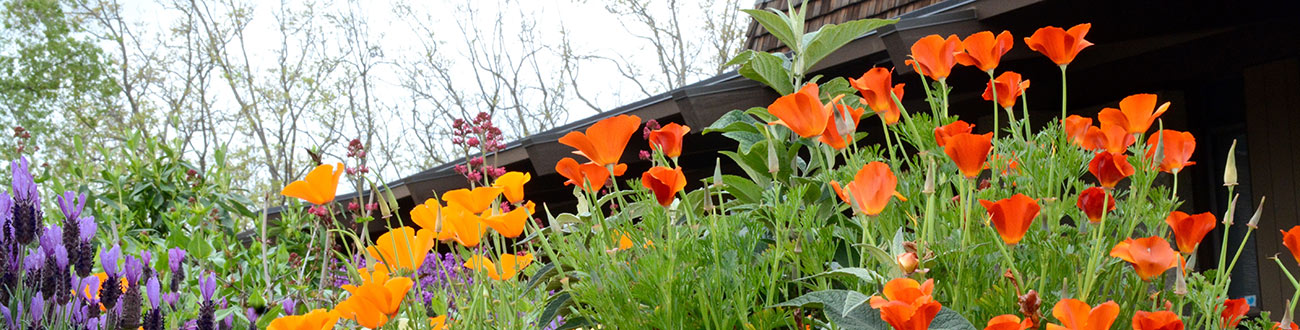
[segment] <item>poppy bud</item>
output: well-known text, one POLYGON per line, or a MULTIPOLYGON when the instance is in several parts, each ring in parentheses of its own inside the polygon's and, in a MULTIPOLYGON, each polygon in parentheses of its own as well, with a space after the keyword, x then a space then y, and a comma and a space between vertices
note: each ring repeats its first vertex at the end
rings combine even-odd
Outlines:
POLYGON ((1234 139, 1229 151, 1227 158, 1223 176, 1224 186, 1234 186, 1238 185, 1238 179, 1236 161, 1236 154, 1235 149, 1238 142, 1234 139))
POLYGON ((896 258, 896 262, 904 274, 910 274, 916 271, 917 267, 919 263, 919 258, 915 252, 905 252, 907 253, 899 254, 896 258))
POLYGON ((932 160, 927 166, 926 175, 924 183, 922 192, 925 194, 933 194, 935 191, 935 165, 932 160))
POLYGON ((1182 270, 1176 272, 1174 293, 1180 296, 1185 296, 1188 292, 1187 283, 1184 275, 1182 270))
POLYGON ((1228 209, 1225 213, 1223 223, 1230 225, 1233 223, 1233 219, 1235 219, 1235 211, 1237 202, 1241 194, 1235 194, 1230 200, 1228 209))
POLYGON ((1247 226, 1253 229, 1257 229, 1258 222, 1262 216, 1262 211, 1264 203, 1266 199, 1266 196, 1261 196, 1261 200, 1257 208, 1248 223, 1247 226))
POLYGON ((768 153, 767 158, 767 164, 769 173, 777 173, 780 168, 779 160, 776 149, 774 143, 768 143, 767 148, 768 153))

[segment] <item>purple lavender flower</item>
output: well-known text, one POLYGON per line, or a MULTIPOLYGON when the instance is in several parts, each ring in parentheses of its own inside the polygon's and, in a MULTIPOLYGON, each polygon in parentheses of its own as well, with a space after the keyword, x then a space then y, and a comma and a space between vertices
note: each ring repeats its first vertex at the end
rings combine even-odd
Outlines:
POLYGON ((204 301, 211 301, 216 289, 216 284, 217 286, 215 275, 210 272, 208 275, 200 279, 199 288, 204 301))
POLYGON ((152 260, 152 252, 148 250, 143 250, 140 255, 140 259, 143 269, 142 278, 146 279, 154 276, 154 270, 152 260))
POLYGON ((125 258, 124 268, 125 266, 124 276, 128 282, 128 287, 133 287, 137 286, 143 271, 143 266, 139 260, 133 256, 127 255, 125 258))
POLYGON ((249 321, 249 329, 253 330, 257 329, 256 327, 258 315, 255 309, 251 308, 246 308, 246 317, 249 321))
POLYGON ((184 260, 187 254, 186 250, 178 248, 173 248, 168 251, 168 263, 171 273, 171 282, 170 289, 177 292, 180 288, 185 277, 184 268, 184 260))
MULTIPOLYGON (((232 329, 234 320, 234 314, 232 313, 222 320, 221 329, 232 329)), ((221 309, 225 309, 228 307, 227 302, 225 298, 221 298, 220 303, 221 309)))
POLYGON ((14 201, 10 195, 6 192, 0 192, 0 227, 2 227, 3 232, 1 237, 6 241, 13 239, 13 227, 12 222, 14 214, 14 201))
POLYGON ((83 193, 79 194, 71 191, 67 191, 61 196, 56 196, 56 200, 65 218, 70 221, 75 221, 80 218, 81 212, 82 214, 87 198, 86 200, 87 195, 83 193))
POLYGON ((178 292, 170 292, 162 294, 162 299, 169 307, 175 308, 180 295, 178 292))
POLYGON ((9 329, 17 329, 17 327, 11 313, 11 310, 7 306, 0 304, 0 315, 2 315, 9 329))
POLYGON ((79 217, 78 224, 78 237, 81 242, 88 242, 96 236, 97 224, 93 216, 79 217))
POLYGON ((117 262, 121 255, 121 251, 120 246, 114 245, 110 249, 103 251, 100 255, 101 266, 102 266, 106 274, 112 277, 116 277, 120 271, 117 262))
POLYGON ((282 309, 284 315, 292 315, 296 314, 296 301, 290 297, 291 298, 285 298, 281 303, 282 309))
POLYGON ((99 305, 99 297, 90 294, 87 292, 98 292, 101 288, 101 284, 97 276, 92 275, 80 279, 80 282, 76 285, 78 295, 84 297, 87 301, 89 305, 99 305))
POLYGON ((28 308, 29 315, 31 320, 33 324, 39 324, 42 320, 44 315, 45 301, 40 294, 34 295, 31 299, 30 308, 28 308))
POLYGON ((40 225, 43 221, 43 212, 40 207, 40 197, 34 178, 30 173, 28 161, 24 157, 17 161, 11 162, 11 170, 13 177, 11 183, 14 202, 13 220, 14 236, 20 245, 25 245, 29 243, 39 235, 40 225))
POLYGON ((24 259, 24 270, 30 272, 34 270, 39 271, 43 267, 46 262, 47 255, 41 249, 33 249, 24 259))
POLYGON ((150 277, 146 285, 147 289, 147 293, 152 307, 145 316, 142 326, 144 330, 164 330, 162 309, 158 306, 163 299, 160 295, 160 284, 156 277, 150 277))
POLYGON ((158 309, 160 304, 163 300, 160 292, 161 292, 160 284, 156 277, 151 277, 148 281, 146 285, 146 292, 150 302, 151 307, 154 309, 158 309))

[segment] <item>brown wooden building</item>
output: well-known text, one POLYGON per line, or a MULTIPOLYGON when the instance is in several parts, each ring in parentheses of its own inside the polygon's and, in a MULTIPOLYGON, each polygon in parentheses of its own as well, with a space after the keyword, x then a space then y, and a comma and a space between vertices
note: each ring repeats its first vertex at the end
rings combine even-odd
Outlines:
MULTIPOLYGON (((1234 138, 1239 141, 1236 157, 1240 173, 1240 209, 1230 239, 1239 242, 1252 211, 1262 196, 1269 196, 1262 220, 1233 276, 1232 297, 1249 297, 1265 310, 1280 311, 1293 290, 1268 256, 1285 252, 1278 230, 1300 224, 1300 83, 1300 5, 1289 1, 1212 2, 1198 1, 932 0, 809 0, 809 31, 826 24, 868 17, 901 18, 898 23, 859 38, 818 64, 815 74, 856 77, 873 66, 894 67, 911 90, 919 81, 902 63, 913 41, 930 34, 967 36, 975 32, 1008 30, 1017 37, 1016 45, 1001 64, 1034 80, 1029 96, 1029 104, 1059 104, 1059 74, 1056 65, 1028 49, 1020 39, 1047 25, 1067 27, 1086 22, 1094 24, 1086 39, 1097 44, 1083 51, 1070 66, 1070 112, 1093 117, 1102 106, 1113 106, 1125 95, 1154 92, 1174 104, 1163 117, 1166 128, 1190 131, 1197 137, 1196 164, 1182 172, 1180 194, 1187 201, 1183 209, 1223 214, 1227 197, 1221 181, 1224 158, 1234 138)), ((604 117, 626 113, 661 122, 679 122, 695 128, 687 140, 690 146, 681 159, 693 180, 711 174, 718 151, 734 149, 734 143, 716 134, 698 135, 699 131, 730 110, 769 105, 779 94, 731 72, 627 105, 511 143, 497 158, 510 170, 533 172, 534 178, 527 188, 529 198, 558 210, 572 206, 571 189, 562 185, 564 179, 554 173, 554 164, 571 150, 555 140, 569 131, 581 129, 604 117)), ((390 183, 404 213, 436 192, 464 187, 466 181, 448 163, 390 183)), ((949 80, 957 89, 951 97, 956 114, 983 127, 993 126, 986 103, 979 97, 987 76, 974 70, 957 69, 949 80)), ((750 24, 748 48, 775 52, 783 48, 757 24, 750 24)), ((630 173, 638 173, 649 166, 636 160, 636 147, 630 147, 622 159, 630 161, 630 173)), ((1037 121, 1055 118, 1059 107, 1040 107, 1029 116, 1037 121)), ((914 88, 903 102, 921 110, 922 93, 914 88)), ((758 0, 757 7, 785 9, 787 0, 758 0)), ((1202 267, 1212 267, 1217 257, 1197 260, 1202 267)), ((1223 233, 1216 231, 1205 240, 1217 243, 1223 233)), ((645 146, 638 133, 630 146, 645 146)), ((1218 250, 1201 253, 1217 256, 1218 250)))

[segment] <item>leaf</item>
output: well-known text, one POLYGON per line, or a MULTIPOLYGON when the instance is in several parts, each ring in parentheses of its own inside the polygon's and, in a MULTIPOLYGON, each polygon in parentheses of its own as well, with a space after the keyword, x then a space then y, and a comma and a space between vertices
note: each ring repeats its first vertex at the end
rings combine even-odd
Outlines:
POLYGON ((869 32, 887 25, 896 23, 898 19, 862 19, 838 24, 829 24, 823 27, 818 31, 809 34, 814 34, 804 49, 803 58, 804 72, 811 68, 819 61, 848 43, 869 32))
POLYGON ((579 317, 580 318, 569 319, 565 321, 565 323, 553 329, 556 330, 565 330, 583 328, 590 328, 595 325, 590 321, 585 318, 579 317))
POLYGON ((821 307, 828 319, 845 329, 886 330, 892 328, 879 317, 878 312, 868 307, 862 308, 869 297, 856 291, 842 290, 823 290, 809 293, 771 307, 821 307))
POLYGON ((551 296, 545 307, 539 315, 535 324, 541 325, 544 324, 548 324, 555 320, 563 308, 572 305, 572 301, 569 292, 561 292, 552 296, 551 296))
POLYGON ((529 279, 522 294, 519 299, 522 299, 529 295, 533 294, 533 290, 542 282, 547 280, 559 274, 558 270, 555 266, 554 262, 543 265, 544 266, 536 272, 529 279))
POLYGON ((797 279, 798 280, 804 280, 821 277, 832 276, 853 276, 869 284, 881 284, 887 281, 885 277, 873 270, 855 267, 851 267, 847 268, 841 268, 797 279))
POLYGON ((783 13, 759 9, 746 9, 742 11, 748 14, 757 22, 762 25, 765 29, 782 43, 788 47, 793 49, 797 46, 794 41, 796 41, 795 33, 791 28, 788 17, 783 13))
POLYGON ((740 130, 745 131, 749 131, 753 130, 753 124, 763 124, 745 111, 736 109, 729 111, 718 119, 708 127, 701 131, 705 134, 713 132, 724 132, 740 130))
POLYGON ((733 175, 722 175, 722 181, 724 184, 724 189, 729 194, 747 203, 756 203, 761 199, 762 189, 758 184, 748 179, 733 175))
POLYGON ((976 326, 975 326, 964 317, 955 311, 944 307, 941 310, 931 322, 929 329, 936 330, 977 330, 976 326))
POLYGON ((794 87, 791 81, 791 74, 785 65, 787 61, 784 57, 764 52, 758 52, 747 50, 752 54, 749 61, 742 64, 738 71, 738 73, 745 77, 762 83, 772 88, 782 95, 790 94, 794 91, 794 87))

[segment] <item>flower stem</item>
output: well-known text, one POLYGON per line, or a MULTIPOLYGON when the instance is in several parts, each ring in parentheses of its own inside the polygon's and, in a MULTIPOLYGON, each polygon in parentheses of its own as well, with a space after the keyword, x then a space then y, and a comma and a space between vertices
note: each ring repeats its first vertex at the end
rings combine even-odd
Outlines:
MULTIPOLYGON (((1100 258, 1102 240, 1104 237, 1104 231, 1110 204, 1109 206, 1110 196, 1103 196, 1102 213, 1097 228, 1092 232, 1093 240, 1092 247, 1084 277, 1082 279, 1083 287, 1080 293, 1081 300, 1086 302, 1095 281, 1097 264, 1100 258)), ((1104 193, 1109 194, 1109 192, 1104 193)))

